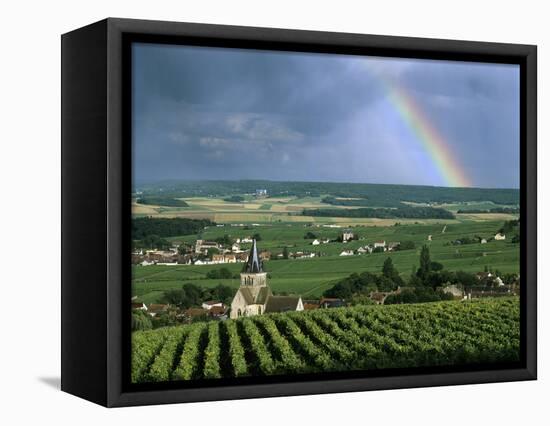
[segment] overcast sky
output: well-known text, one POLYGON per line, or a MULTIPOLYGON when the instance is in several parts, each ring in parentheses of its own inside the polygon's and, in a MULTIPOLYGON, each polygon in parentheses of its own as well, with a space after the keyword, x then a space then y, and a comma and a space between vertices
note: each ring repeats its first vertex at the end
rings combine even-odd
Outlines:
POLYGON ((407 93, 448 146, 454 162, 463 172, 472 186, 519 188, 519 68, 512 65, 478 64, 455 62, 258 51, 253 50, 135 44, 133 48, 133 129, 134 183, 140 183, 171 179, 259 179, 418 184, 444 186, 450 184, 400 113, 386 87, 394 85, 407 93))

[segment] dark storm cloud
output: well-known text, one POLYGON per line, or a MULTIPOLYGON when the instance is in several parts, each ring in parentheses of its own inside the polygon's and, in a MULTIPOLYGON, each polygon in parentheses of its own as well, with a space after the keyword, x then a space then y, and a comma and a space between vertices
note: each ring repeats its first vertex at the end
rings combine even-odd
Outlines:
POLYGON ((384 73, 407 88, 453 146, 458 160, 464 165, 476 186, 518 186, 517 73, 507 67, 420 61, 388 60, 331 55, 319 55, 151 45, 135 45, 134 50, 133 114, 135 179, 139 182, 171 178, 192 179, 223 179, 260 178, 284 180, 325 180, 332 181, 444 184, 428 167, 419 169, 414 159, 427 160, 391 106, 377 73, 384 73))

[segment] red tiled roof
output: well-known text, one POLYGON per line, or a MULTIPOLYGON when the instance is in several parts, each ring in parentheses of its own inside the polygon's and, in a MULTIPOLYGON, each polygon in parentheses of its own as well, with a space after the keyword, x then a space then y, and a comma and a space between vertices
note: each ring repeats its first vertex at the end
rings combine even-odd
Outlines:
POLYGON ((189 308, 185 311, 185 315, 189 316, 190 317, 194 317, 204 315, 208 312, 207 310, 200 308, 189 308))
POLYGON ((213 306, 209 311, 211 315, 223 315, 225 312, 226 311, 224 307, 218 306, 213 306))

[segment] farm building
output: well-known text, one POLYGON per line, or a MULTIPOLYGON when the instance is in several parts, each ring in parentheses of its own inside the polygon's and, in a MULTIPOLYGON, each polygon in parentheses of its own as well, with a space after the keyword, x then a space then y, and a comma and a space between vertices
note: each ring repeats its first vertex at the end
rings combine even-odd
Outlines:
POLYGON ((319 303, 319 307, 322 308, 333 308, 344 307, 346 306, 345 302, 341 299, 335 298, 322 298, 319 303))
POLYGON ((386 248, 386 242, 383 240, 379 241, 374 242, 374 248, 386 248))
POLYGON ((223 309, 224 305, 223 302, 219 301, 207 301, 202 303, 202 307, 203 309, 210 310, 214 307, 222 307, 223 309))
POLYGON ((388 244, 388 251, 391 251, 398 250, 400 246, 400 242, 391 242, 389 243, 388 244))
POLYGON ((494 237, 494 239, 498 241, 501 240, 505 240, 506 238, 505 234, 499 233, 497 233, 494 237))
POLYGON ((218 243, 214 241, 207 241, 199 239, 196 241, 195 248, 195 253, 198 253, 196 254, 202 253, 206 254, 207 250, 213 248, 218 249, 219 247, 218 243))
POLYGON ((355 237, 354 233, 350 230, 348 229, 342 232, 342 242, 346 242, 354 239, 355 237))
POLYGON ((243 316, 248 316, 261 315, 265 313, 289 311, 302 311, 304 308, 301 297, 291 296, 274 296, 267 282, 267 273, 263 271, 262 260, 258 254, 256 241, 254 239, 248 258, 245 271, 241 273, 241 284, 235 295, 231 304, 231 309, 230 318, 237 318, 243 316))
POLYGON ((151 304, 147 307, 147 311, 153 318, 157 315, 168 311, 170 305, 166 304, 151 304))

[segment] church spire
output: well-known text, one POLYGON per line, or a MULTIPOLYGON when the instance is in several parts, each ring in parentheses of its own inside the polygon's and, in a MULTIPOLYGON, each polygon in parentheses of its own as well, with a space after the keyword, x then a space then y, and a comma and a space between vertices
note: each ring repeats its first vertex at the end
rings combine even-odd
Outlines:
POLYGON ((263 272, 262 267, 262 263, 258 254, 257 249, 256 240, 254 239, 248 258, 246 269, 246 273, 259 273, 263 272))

